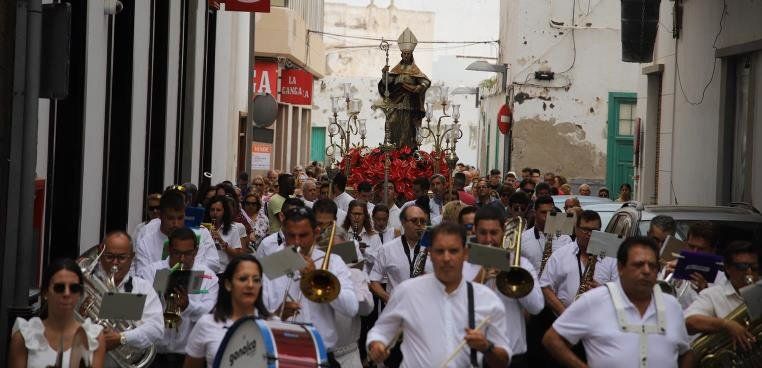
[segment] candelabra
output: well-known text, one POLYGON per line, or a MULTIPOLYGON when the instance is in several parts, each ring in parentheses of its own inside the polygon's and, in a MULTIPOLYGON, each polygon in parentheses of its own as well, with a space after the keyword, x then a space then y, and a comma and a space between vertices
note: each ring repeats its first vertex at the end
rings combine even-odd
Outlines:
POLYGON ((420 147, 424 139, 433 139, 433 146, 434 172, 439 174, 440 168, 440 160, 444 157, 451 172, 457 163, 456 144, 463 134, 458 123, 460 116, 460 105, 451 103, 448 99, 448 87, 439 87, 439 93, 434 95, 432 100, 425 103, 426 117, 426 124, 420 127, 417 132, 417 140, 420 147), (442 115, 434 119, 434 113, 440 106, 442 110, 442 115), (443 119, 452 118, 453 122, 450 124, 443 124, 443 119), (436 120, 435 125, 431 121, 436 120))
MULTIPOLYGON (((329 166, 333 166, 337 161, 339 157, 348 158, 349 150, 353 147, 361 149, 365 148, 365 140, 367 133, 366 119, 362 119, 358 118, 361 107, 361 101, 358 99, 353 99, 351 93, 351 83, 343 83, 344 92, 343 96, 337 97, 331 97, 332 111, 333 117, 328 126, 329 144, 326 150, 326 154, 329 160, 329 166), (347 119, 338 120, 338 115, 342 98, 344 99, 346 116, 347 114, 347 119), (351 139, 352 135, 360 135, 360 143, 351 144, 351 139), (333 139, 338 136, 338 142, 333 139)), ((345 174, 348 177, 350 173, 350 163, 347 159, 345 174)))

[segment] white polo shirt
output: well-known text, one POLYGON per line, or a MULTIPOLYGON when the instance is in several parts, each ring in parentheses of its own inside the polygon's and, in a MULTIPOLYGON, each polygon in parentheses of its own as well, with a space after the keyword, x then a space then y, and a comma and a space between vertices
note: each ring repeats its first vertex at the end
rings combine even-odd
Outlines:
MULTIPOLYGON (((415 258, 415 244, 409 244, 409 259, 406 254, 402 242, 402 236, 382 245, 378 252, 372 269, 370 273, 370 281, 384 282, 384 276, 388 276, 387 283, 387 292, 392 293, 395 287, 404 281, 410 279, 410 262, 414 262, 415 258)), ((433 270, 431 263, 430 257, 426 258, 425 270, 433 270)), ((419 251, 424 251, 422 246, 419 251)))
MULTIPOLYGON (((162 257, 166 243, 168 243, 168 237, 160 231, 161 219, 154 219, 144 226, 135 243, 135 272, 140 274, 141 270, 152 263, 162 260, 167 257, 162 257)), ((220 267, 219 256, 210 233, 205 227, 193 228, 192 229, 199 239, 198 251, 196 255, 196 259, 201 261, 213 271, 218 273, 224 271, 220 267)))
MULTIPOLYGON (((553 328, 572 345, 582 340, 586 353, 588 366, 592 368, 599 367, 615 367, 620 368, 639 367, 640 343, 640 334, 622 331, 608 287, 602 286, 585 293, 575 302, 554 322, 553 328)), ((684 322, 682 308, 674 297, 662 293, 664 304, 665 334, 656 333, 647 335, 647 350, 648 368, 677 367, 679 356, 690 350, 690 342, 684 322)), ((629 324, 650 325, 657 325, 657 313, 654 296, 643 316, 623 292, 625 318, 629 324)), ((616 282, 621 291, 621 283, 616 282)))
MULTIPOLYGON (((400 284, 372 329, 367 333, 367 345, 376 340, 388 345, 400 328, 404 335, 401 347, 403 357, 402 368, 440 367, 463 339, 468 322, 468 309, 467 286, 463 277, 457 288, 448 294, 445 290, 445 286, 432 274, 427 274, 400 284)), ((482 330, 494 345, 504 349, 511 355, 510 342, 505 334, 508 328, 504 307, 494 292, 485 286, 473 282, 475 325, 479 325, 486 317, 491 318, 482 330)), ((466 346, 446 367, 470 367, 470 349, 466 346)), ((480 352, 477 359, 482 360, 480 352)))
POLYGON ((281 249, 281 246, 285 244, 285 237, 281 229, 279 231, 269 235, 262 239, 255 253, 256 259, 261 259, 281 249))
POLYGON ((348 207, 350 202, 355 199, 355 198, 351 196, 351 195, 344 191, 335 197, 334 200, 338 208, 346 213, 348 211, 348 207))
MULTIPOLYGON (((522 242, 521 255, 529 260, 532 264, 535 270, 539 273, 543 252, 545 248, 546 237, 545 234, 540 231, 535 232, 535 227, 523 231, 521 238, 522 242)), ((567 235, 562 235, 559 237, 552 240, 552 250, 554 252, 563 246, 574 241, 567 235)))
POLYGON ((716 284, 701 291, 696 299, 685 311, 686 318, 695 315, 709 316, 711 317, 724 318, 739 306, 745 302, 732 285, 729 280, 725 279, 721 283, 716 284))
MULTIPOLYGON (((550 287, 565 307, 571 305, 574 300, 580 284, 581 275, 585 273, 585 266, 577 256, 579 252, 578 243, 575 241, 560 248, 552 254, 547 263, 544 271, 540 278, 540 287, 550 287)), ((616 258, 606 257, 597 262, 593 277, 601 286, 607 282, 619 280, 616 258)), ((590 256, 588 263, 593 259, 590 256)))

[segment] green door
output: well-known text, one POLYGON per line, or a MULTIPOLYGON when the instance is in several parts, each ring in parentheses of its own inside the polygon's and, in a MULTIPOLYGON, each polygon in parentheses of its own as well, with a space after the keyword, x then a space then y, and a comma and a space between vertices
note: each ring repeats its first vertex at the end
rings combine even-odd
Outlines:
POLYGON ((324 162, 325 156, 325 151, 326 127, 312 127, 311 137, 310 152, 310 161, 324 162))
POLYGON ((610 189, 612 200, 618 196, 619 185, 627 183, 634 188, 633 179, 634 170, 633 161, 633 145, 635 129, 636 99, 636 93, 609 92, 608 115, 607 169, 606 184, 610 189))

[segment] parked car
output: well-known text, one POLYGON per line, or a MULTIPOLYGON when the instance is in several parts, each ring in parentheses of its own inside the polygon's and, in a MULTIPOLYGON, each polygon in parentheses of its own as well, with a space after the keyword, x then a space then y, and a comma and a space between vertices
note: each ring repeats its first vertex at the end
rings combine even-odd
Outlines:
POLYGON ((676 237, 680 239, 686 239, 688 230, 692 223, 705 220, 714 223, 717 228, 717 240, 718 250, 722 249, 725 245, 734 240, 746 240, 751 241, 758 247, 762 247, 762 215, 753 207, 746 205, 716 206, 658 206, 644 205, 635 201, 625 203, 615 213, 605 229, 606 232, 627 236, 638 235, 646 235, 650 225, 650 221, 657 215, 667 215, 673 217, 676 222, 676 237))
POLYGON ((552 196, 555 206, 559 209, 563 210, 565 201, 570 197, 574 197, 578 198, 583 210, 592 210, 598 212, 601 217, 602 228, 605 228, 615 211, 617 211, 622 205, 622 203, 614 202, 611 199, 594 196, 557 195, 552 196))
MULTIPOLYGON (((586 209, 585 206, 593 204, 608 203, 614 203, 611 199, 594 196, 563 195, 556 195, 552 196, 554 203, 557 208, 563 209, 564 203, 568 198, 575 197, 579 200, 581 205, 583 209, 586 209)), ((618 204, 621 205, 621 203, 618 204)))

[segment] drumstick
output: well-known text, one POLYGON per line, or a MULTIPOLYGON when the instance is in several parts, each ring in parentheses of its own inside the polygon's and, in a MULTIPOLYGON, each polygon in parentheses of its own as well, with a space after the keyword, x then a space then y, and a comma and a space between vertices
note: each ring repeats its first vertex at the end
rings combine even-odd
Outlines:
MULTIPOLYGON (((441 368, 443 368, 447 366, 457 355, 460 351, 466 344, 466 340, 464 339, 457 347, 449 357, 441 366, 441 368)), ((486 316, 475 328, 475 330, 480 330, 489 320, 491 316, 486 316)))
MULTIPOLYGON (((400 328, 395 334, 391 340, 390 340, 388 345, 386 345, 386 349, 387 353, 390 353, 393 348, 396 344, 397 340, 401 337, 402 333, 402 329, 400 328)), ((370 358, 369 354, 366 358, 366 362, 371 366, 377 366, 374 361, 370 358)))

